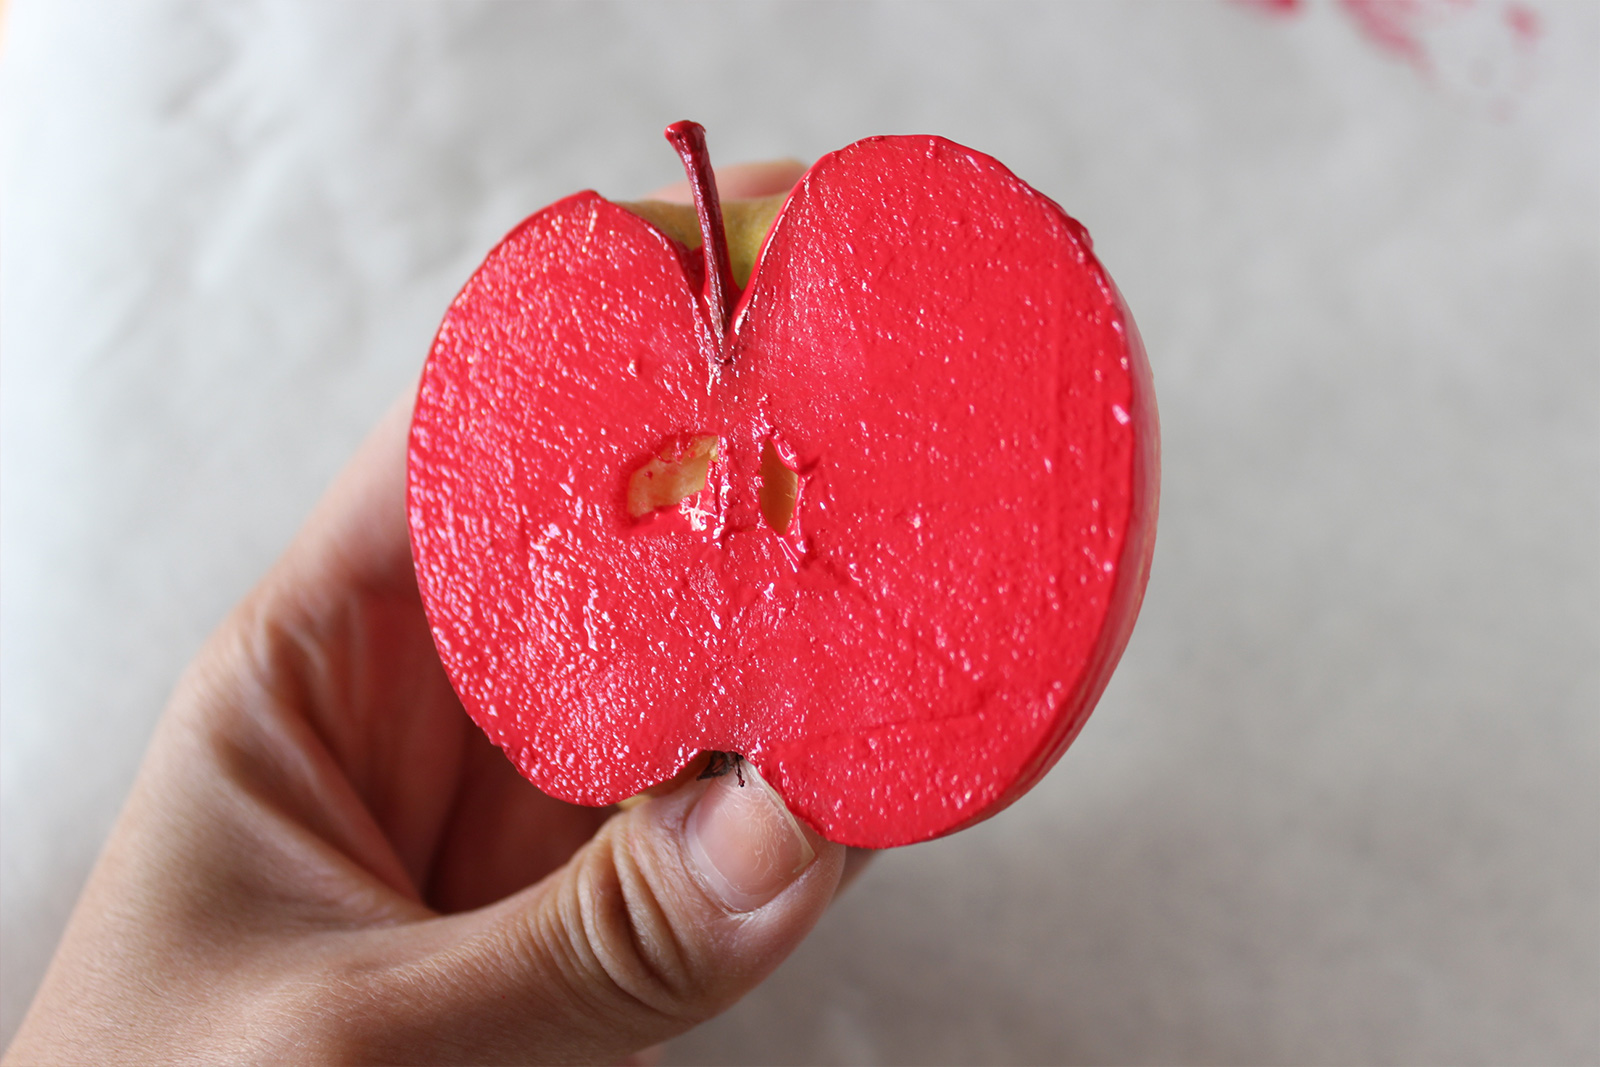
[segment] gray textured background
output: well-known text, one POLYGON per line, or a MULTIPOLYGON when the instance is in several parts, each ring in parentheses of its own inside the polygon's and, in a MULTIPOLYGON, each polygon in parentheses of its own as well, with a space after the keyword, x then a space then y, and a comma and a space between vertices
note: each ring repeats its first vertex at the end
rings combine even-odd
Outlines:
POLYGON ((0 1041, 15 1029, 176 673, 225 610, 269 563, 370 422, 416 375, 440 312, 489 245, 524 214, 579 187, 630 197, 679 176, 660 127, 682 116, 705 122, 719 160, 818 154, 873 133, 938 132, 996 155, 1086 223, 1141 323, 1156 373, 1166 451, 1160 537, 1147 604, 1123 666, 1082 738, 1042 786, 1000 818, 956 837, 885 856, 765 988, 668 1050, 671 1062, 1594 1062, 1600 1055, 1600 25, 1595 4, 1536 5, 1544 32, 1526 49, 1506 37, 1503 4, 1482 2, 1431 28, 1439 57, 1430 74, 1378 47, 1333 0, 1281 17, 1246 4, 926 6, 80 5, 21 0, 6 13, 0 481, 3 976, 0 1041))

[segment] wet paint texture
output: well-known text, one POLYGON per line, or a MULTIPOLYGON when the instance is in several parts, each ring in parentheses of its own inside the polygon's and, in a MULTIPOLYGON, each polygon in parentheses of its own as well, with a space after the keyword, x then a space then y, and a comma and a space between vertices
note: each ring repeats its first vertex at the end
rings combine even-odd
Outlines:
POLYGON ((419 583, 441 656, 469 714, 541 790, 574 803, 609 804, 673 776, 704 749, 744 753, 802 817, 833 841, 877 848, 928 839, 991 815, 1039 779, 1081 728, 1127 641, 1148 574, 1156 517, 1158 440, 1150 373, 1131 320, 1078 224, 992 159, 937 137, 870 138, 819 160, 780 210, 722 347, 700 298, 702 260, 640 218, 590 192, 564 199, 523 222, 488 258, 448 311, 421 380, 409 449, 409 520, 419 583), (701 493, 637 520, 628 514, 629 478, 671 444, 712 435, 719 441, 701 493), (796 472, 794 511, 781 534, 761 512, 763 456, 796 472))

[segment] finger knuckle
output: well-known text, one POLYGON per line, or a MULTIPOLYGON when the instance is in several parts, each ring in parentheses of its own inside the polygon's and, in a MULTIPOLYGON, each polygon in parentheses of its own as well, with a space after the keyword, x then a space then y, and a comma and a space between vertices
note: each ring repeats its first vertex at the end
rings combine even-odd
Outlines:
POLYGON ((607 847, 593 850, 574 873, 572 899, 564 914, 565 925, 592 982, 628 1003, 640 1006, 669 1023, 690 1024, 710 1015, 715 1009, 692 949, 674 921, 674 910, 634 855, 623 843, 611 838, 607 847))

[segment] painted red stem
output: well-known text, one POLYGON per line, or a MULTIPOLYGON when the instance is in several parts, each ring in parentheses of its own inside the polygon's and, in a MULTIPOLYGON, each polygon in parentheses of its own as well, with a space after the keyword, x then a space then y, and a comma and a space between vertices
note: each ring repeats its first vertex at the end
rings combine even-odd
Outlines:
POLYGON ((709 310, 715 344, 722 359, 727 359, 726 338, 740 290, 733 278, 719 196, 702 125, 686 120, 668 125, 664 135, 679 154, 686 171, 701 229, 705 271, 703 295, 709 310))

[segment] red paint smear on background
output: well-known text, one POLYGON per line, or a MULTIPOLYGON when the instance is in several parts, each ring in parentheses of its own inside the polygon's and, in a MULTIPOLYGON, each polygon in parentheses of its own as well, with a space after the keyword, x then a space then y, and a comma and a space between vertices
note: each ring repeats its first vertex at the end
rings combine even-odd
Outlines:
POLYGON ((1505 11, 1505 19, 1508 26, 1521 44, 1531 47, 1542 35, 1542 23, 1537 13, 1523 4, 1514 3, 1508 5, 1505 11))
MULTIPOLYGON (((1334 0, 1365 36, 1383 50, 1399 56, 1426 73, 1431 72, 1432 60, 1426 40, 1427 32, 1442 17, 1461 13, 1476 6, 1476 0, 1334 0)), ((1542 21, 1538 13, 1524 3, 1512 2, 1503 6, 1502 17, 1516 47, 1524 53, 1531 51, 1543 35, 1542 21)), ((1237 4, 1279 16, 1297 16, 1304 11, 1304 0, 1232 0, 1237 4)))
POLYGON ((1421 26, 1427 15, 1424 4, 1416 0, 1341 0, 1345 11, 1367 37, 1381 48, 1398 55, 1422 69, 1429 68, 1428 57, 1419 34, 1421 26))
POLYGON ((1235 0, 1236 3, 1268 12, 1275 15, 1295 15, 1300 13, 1303 5, 1303 0, 1235 0))

